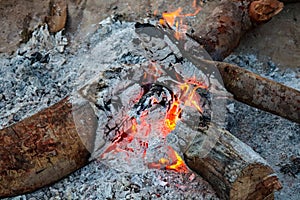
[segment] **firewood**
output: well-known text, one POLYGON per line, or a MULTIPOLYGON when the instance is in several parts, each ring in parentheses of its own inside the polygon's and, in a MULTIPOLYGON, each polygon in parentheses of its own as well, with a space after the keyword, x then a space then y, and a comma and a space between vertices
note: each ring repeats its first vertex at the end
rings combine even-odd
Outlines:
POLYGON ((184 154, 186 162, 190 168, 198 173, 209 182, 218 194, 221 199, 239 200, 244 199, 255 199, 259 200, 263 199, 272 198, 274 190, 279 190, 282 186, 270 165, 261 157, 248 146, 236 138, 227 131, 218 128, 212 125, 205 133, 197 135, 190 147, 184 154), (207 154, 203 154, 203 147, 202 143, 203 139, 207 135, 212 135, 214 134, 220 136, 215 144, 214 142, 212 148, 211 145, 207 145, 208 149, 207 154))
POLYGON ((240 40, 244 33, 255 27, 259 23, 263 23, 267 21, 276 14, 280 12, 283 7, 283 3, 276 0, 263 0, 259 1, 243 0, 234 1, 228 0, 223 0, 202 23, 195 27, 193 27, 195 31, 191 36, 193 38, 201 44, 208 52, 211 56, 213 60, 221 61, 230 54, 233 50, 238 45, 240 40))
POLYGON ((279 83, 260 76, 242 68, 238 66, 222 62, 214 62, 218 68, 222 76, 225 88, 234 95, 234 98, 239 101, 245 103, 249 105, 257 108, 288 119, 297 123, 300 123, 300 91, 291 88, 279 83))
POLYGON ((91 107, 85 102, 77 105, 71 104, 69 99, 65 98, 56 104, 22 121, 1 130, 0 131, 0 197, 12 196, 32 191, 59 180, 64 177, 87 164, 90 156, 90 151, 93 147, 91 146, 93 138, 95 123, 95 116, 91 111, 91 107))
POLYGON ((63 29, 65 26, 67 18, 67 4, 66 0, 51 0, 50 3, 50 14, 47 20, 48 25, 49 27, 49 31, 53 33, 55 33, 63 29))

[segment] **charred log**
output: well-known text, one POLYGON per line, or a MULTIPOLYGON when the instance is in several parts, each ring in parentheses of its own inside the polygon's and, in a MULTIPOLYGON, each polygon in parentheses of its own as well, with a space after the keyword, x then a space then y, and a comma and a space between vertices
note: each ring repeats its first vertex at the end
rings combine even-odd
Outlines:
POLYGON ((253 1, 247 0, 239 1, 223 0, 204 21, 205 22, 196 27, 193 28, 197 31, 190 36, 201 44, 206 49, 213 59, 220 61, 227 57, 239 43, 240 40, 244 33, 255 27, 256 25, 267 21, 282 10, 284 4, 276 0, 267 0, 253 1))

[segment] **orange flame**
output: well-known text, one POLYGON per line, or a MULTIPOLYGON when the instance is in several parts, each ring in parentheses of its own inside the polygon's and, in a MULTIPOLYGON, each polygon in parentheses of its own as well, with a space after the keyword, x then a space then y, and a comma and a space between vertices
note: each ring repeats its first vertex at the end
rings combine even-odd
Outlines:
MULTIPOLYGON (((175 25, 175 32, 174 37, 178 40, 184 38, 185 34, 187 31, 186 25, 185 27, 183 24, 183 19, 187 17, 195 16, 196 15, 200 12, 201 8, 201 7, 197 5, 197 0, 194 0, 192 5, 195 10, 193 13, 181 14, 182 10, 182 8, 180 7, 176 10, 172 12, 167 12, 162 14, 162 19, 158 20, 161 25, 165 25, 167 24, 171 27, 175 25), (179 18, 179 21, 175 19, 179 18)), ((156 16, 157 11, 155 11, 154 13, 156 16)))
POLYGON ((179 101, 177 100, 175 100, 172 104, 170 109, 166 115, 165 124, 169 131, 168 132, 168 133, 175 129, 176 128, 176 124, 178 120, 181 110, 180 108, 179 101))
MULTIPOLYGON (((208 89, 208 86, 203 82, 197 81, 196 77, 193 77, 183 83, 179 84, 180 92, 173 96, 173 101, 170 106, 165 116, 161 116, 161 117, 157 123, 159 124, 159 130, 156 130, 162 138, 166 138, 176 127, 178 121, 181 117, 181 113, 184 107, 187 106, 193 107, 202 113, 203 110, 200 104, 200 96, 197 92, 198 89, 208 89)), ((147 118, 150 111, 145 109, 140 116, 138 120, 135 118, 130 118, 130 121, 126 124, 123 132, 115 138, 113 143, 104 151, 102 158, 105 158, 105 154, 109 152, 123 152, 127 153, 136 151, 129 144, 133 142, 135 138, 138 138, 143 159, 146 157, 148 146, 148 137, 151 132, 151 130, 154 126, 147 121, 147 118)), ((184 173, 188 172, 188 169, 183 160, 179 155, 172 147, 168 146, 167 158, 162 157, 152 163, 148 163, 148 167, 153 168, 172 170, 177 172, 184 173)), ((154 63, 148 68, 153 72, 157 73, 159 76, 162 72, 154 63)), ((151 98, 151 104, 159 104, 160 100, 153 96, 149 98, 151 98)), ((153 77, 149 77, 145 76, 144 78, 156 80, 155 76, 153 77)), ((143 94, 139 94, 139 98, 141 98, 143 94)), ((135 99, 134 102, 139 100, 135 99)))

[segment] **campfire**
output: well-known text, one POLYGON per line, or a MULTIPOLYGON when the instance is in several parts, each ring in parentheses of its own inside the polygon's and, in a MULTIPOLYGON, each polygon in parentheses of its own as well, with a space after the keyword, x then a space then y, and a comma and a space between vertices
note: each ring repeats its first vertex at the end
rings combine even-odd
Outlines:
MULTIPOLYGON (((64 99, 34 115, 0 130, 0 139, 12 145, 0 149, 1 179, 6 185, 0 185, 0 196, 9 196, 22 193, 57 181, 59 174, 68 174, 89 162, 97 160, 107 168, 122 173, 140 174, 146 171, 159 170, 183 174, 195 172, 208 181, 221 199, 263 199, 272 197, 274 191, 282 187, 274 170, 258 153, 225 130, 225 119, 227 115, 227 100, 233 98, 297 122, 300 116, 296 113, 299 108, 296 103, 299 92, 229 64, 212 60, 223 60, 237 44, 241 35, 257 23, 263 23, 282 9, 282 5, 274 0, 271 5, 274 12, 262 13, 268 10, 258 2, 245 1, 243 5, 233 2, 221 2, 220 7, 225 13, 214 11, 208 19, 217 21, 191 33, 185 25, 185 18, 197 15, 201 10, 198 1, 194 0, 192 6, 194 12, 184 13, 182 8, 159 14, 156 10, 154 16, 160 20, 141 23, 117 22, 100 22, 104 32, 91 37, 91 51, 85 58, 75 59, 72 64, 89 66, 78 73, 80 75, 75 85, 79 87, 64 99), (261 101, 261 91, 270 89, 270 102, 277 102, 275 109, 261 101), (282 101, 272 97, 283 98, 282 93, 296 96, 282 101), (248 20, 236 22, 236 14, 248 20), (228 14, 227 5, 234 11, 232 16, 228 14), (63 149, 69 145, 69 152, 63 149), (256 88, 257 83, 264 88, 256 88), (231 29, 233 24, 239 28, 231 29), (56 173, 55 168, 59 169, 60 173, 56 173), (249 14, 246 8, 250 8, 249 14)), ((34 33, 35 37, 46 37, 47 27, 34 33)), ((49 28, 51 32, 57 32, 60 26, 65 26, 65 21, 49 28)), ((50 20, 49 27, 60 17, 55 15, 50 20)), ((29 50, 23 52, 25 58, 29 50)), ((40 56, 33 64, 44 57, 40 56)), ((63 17, 66 21, 66 10, 63 17)), ((61 47, 58 52, 64 52, 61 47)), ((195 179, 190 174, 189 179, 195 179)), ((64 3, 63 8, 68 9, 64 3)))
MULTIPOLYGON (((203 66, 195 65, 181 55, 185 53, 181 46, 183 42, 177 46, 171 42, 175 40, 171 32, 169 33, 160 28, 156 28, 149 24, 136 24, 136 30, 138 37, 134 39, 134 49, 122 56, 121 63, 125 56, 134 57, 139 57, 139 63, 126 61, 121 68, 112 69, 95 78, 94 82, 83 88, 80 93, 87 99, 92 99, 88 96, 95 96, 93 101, 99 114, 98 118, 107 119, 99 126, 97 135, 103 135, 104 141, 104 146, 100 146, 93 157, 98 157, 107 162, 109 166, 129 171, 133 169, 145 170, 149 168, 154 168, 172 170, 180 172, 187 172, 187 167, 181 157, 199 130, 209 129, 208 125, 214 117, 211 110, 216 107, 214 102, 219 94, 210 92, 211 88, 222 88, 222 84, 215 77, 220 77, 216 67, 203 64, 203 66), (163 41, 164 34, 168 34, 171 38, 168 44, 163 41), (98 93, 93 89, 94 85, 101 85, 97 87, 98 93), (211 74, 202 73, 201 67, 211 74), (102 97, 101 102, 97 102, 96 98, 102 97), (135 55, 136 52, 145 52, 140 55, 135 55), (185 129, 184 134, 178 128, 185 129), (149 42, 148 37, 153 37, 149 42), (110 77, 105 79, 98 77, 110 77)), ((186 49, 192 48, 197 43, 191 43, 186 49)), ((205 54, 198 57, 209 57, 205 54)), ((214 109, 214 113, 219 112, 214 109)))

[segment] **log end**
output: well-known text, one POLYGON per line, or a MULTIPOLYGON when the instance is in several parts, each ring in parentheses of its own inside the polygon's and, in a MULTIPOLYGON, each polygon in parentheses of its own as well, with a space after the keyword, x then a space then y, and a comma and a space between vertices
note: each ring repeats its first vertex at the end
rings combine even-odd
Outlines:
POLYGON ((55 33, 61 30, 65 27, 67 19, 67 4, 66 0, 51 0, 50 3, 50 14, 48 18, 47 19, 47 23, 49 27, 49 31, 52 33, 55 33))
POLYGON ((275 0, 259 0, 251 2, 249 9, 249 15, 252 21, 256 22, 257 23, 265 22, 269 20, 283 9, 284 5, 282 2, 275 0))
POLYGON ((219 135, 218 139, 214 142, 214 146, 209 144, 209 152, 204 154, 202 149, 208 147, 208 146, 203 144, 203 138, 200 134, 196 136, 189 148, 184 155, 186 163, 191 169, 200 175, 209 182, 221 199, 240 200, 244 200, 255 199, 259 200, 264 199, 271 198, 275 190, 280 190, 282 187, 275 172, 271 167, 260 155, 255 152, 248 146, 229 133, 228 131, 211 126, 206 133, 208 135, 219 135))
POLYGON ((277 176, 271 168, 265 165, 259 163, 255 163, 248 166, 243 169, 240 175, 234 182, 230 190, 230 199, 234 200, 237 199, 266 199, 273 195, 273 192, 281 189, 283 187, 279 181, 277 176))
POLYGON ((193 158, 185 159, 189 167, 208 181, 212 186, 217 193, 219 197, 223 199, 238 200, 256 199, 259 200, 272 199, 274 191, 281 190, 282 186, 277 176, 274 172, 270 167, 263 164, 259 163, 252 164, 244 168, 239 174, 236 180, 231 183, 229 179, 225 178, 225 172, 222 176, 218 171, 215 166, 206 164, 212 161, 208 159, 210 158, 202 159, 194 157, 193 158))

